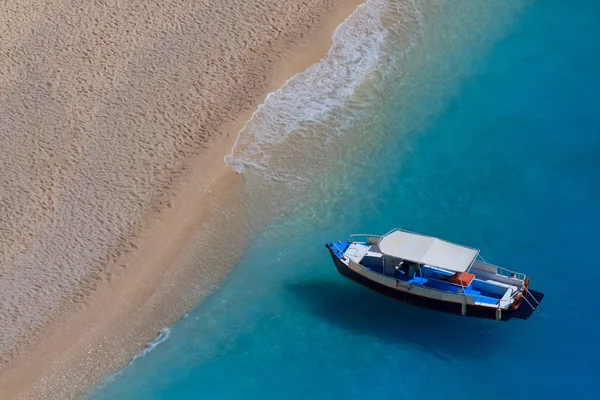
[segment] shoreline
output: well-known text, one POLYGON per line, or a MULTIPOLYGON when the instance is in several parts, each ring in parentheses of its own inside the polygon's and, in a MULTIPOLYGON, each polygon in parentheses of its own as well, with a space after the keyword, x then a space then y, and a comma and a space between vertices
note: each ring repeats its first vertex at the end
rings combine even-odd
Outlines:
POLYGON ((223 161, 223 157, 230 152, 239 131, 268 94, 278 89, 287 79, 321 59, 330 49, 333 32, 363 1, 351 0, 334 4, 323 26, 313 27, 312 36, 298 39, 304 43, 283 43, 275 46, 274 72, 266 86, 234 121, 219 127, 219 133, 209 139, 207 147, 190 161, 174 193, 163 208, 144 225, 131 253, 123 255, 106 269, 108 278, 102 280, 82 302, 65 306, 49 325, 43 327, 38 340, 9 363, 0 373, 0 398, 66 398, 81 395, 105 378, 123 367, 155 338, 160 330, 173 325, 200 300, 213 292, 241 255, 234 255, 227 263, 229 267, 217 272, 209 280, 196 268, 198 259, 193 256, 197 236, 219 217, 218 205, 239 199, 243 178, 232 171, 223 161))

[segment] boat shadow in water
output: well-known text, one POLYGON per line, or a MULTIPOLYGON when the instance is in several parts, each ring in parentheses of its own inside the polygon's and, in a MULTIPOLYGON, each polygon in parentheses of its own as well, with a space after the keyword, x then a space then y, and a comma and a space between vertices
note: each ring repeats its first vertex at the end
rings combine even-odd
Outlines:
POLYGON ((309 281, 289 284, 286 287, 293 297, 312 314, 345 330, 364 335, 368 335, 395 344, 407 342, 419 347, 440 359, 447 361, 455 359, 478 359, 488 357, 508 344, 504 336, 510 333, 508 324, 491 320, 485 320, 463 317, 430 310, 393 300, 351 284, 328 281, 309 281))

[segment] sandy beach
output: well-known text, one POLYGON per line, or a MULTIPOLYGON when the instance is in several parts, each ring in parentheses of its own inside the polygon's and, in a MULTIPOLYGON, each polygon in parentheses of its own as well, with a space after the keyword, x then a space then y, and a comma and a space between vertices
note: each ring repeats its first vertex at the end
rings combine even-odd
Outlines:
POLYGON ((99 1, 89 4, 66 0, 9 2, 0 15, 0 398, 73 398, 123 366, 164 328, 172 325, 203 297, 212 292, 238 259, 248 241, 245 225, 223 232, 219 227, 232 226, 231 215, 221 212, 224 208, 244 211, 239 199, 244 177, 234 174, 223 162, 244 123, 269 92, 328 53, 334 29, 362 2, 357 0, 228 1, 99 1), (202 247, 232 239, 239 249, 218 260, 202 257, 202 247))

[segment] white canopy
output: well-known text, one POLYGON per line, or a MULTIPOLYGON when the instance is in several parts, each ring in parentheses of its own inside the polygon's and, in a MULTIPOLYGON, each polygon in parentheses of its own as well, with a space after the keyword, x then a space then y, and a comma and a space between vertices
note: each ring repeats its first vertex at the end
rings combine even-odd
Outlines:
POLYGON ((470 266, 479 253, 479 250, 457 245, 432 237, 396 230, 382 238, 379 243, 379 247, 382 253, 388 255, 410 261, 421 263, 428 265, 459 272, 465 272, 470 266))

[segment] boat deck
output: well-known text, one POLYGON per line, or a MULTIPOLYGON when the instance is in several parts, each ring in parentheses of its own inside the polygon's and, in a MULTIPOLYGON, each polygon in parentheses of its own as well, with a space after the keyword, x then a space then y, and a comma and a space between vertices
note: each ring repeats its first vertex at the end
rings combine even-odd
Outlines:
POLYGON ((544 295, 527 289, 528 277, 524 274, 490 264, 481 259, 477 259, 479 250, 457 245, 434 238, 396 229, 383 236, 364 234, 352 235, 350 240, 326 243, 329 249, 339 272, 350 279, 376 291, 402 301, 407 301, 427 307, 443 309, 448 312, 466 314, 465 306, 479 306, 473 308, 479 317, 484 318, 498 319, 510 314, 526 320, 536 309, 544 295), (518 307, 521 297, 530 307, 518 307), (356 241, 353 237, 365 237, 366 241, 356 241))
MULTIPOLYGON (((451 293, 458 293, 463 288, 453 284, 441 281, 440 278, 453 276, 448 272, 438 270, 432 271, 425 267, 426 276, 415 276, 411 277, 400 272, 396 272, 393 277, 409 284, 413 284, 451 293), (427 278, 427 273, 431 271, 431 276, 427 278)), ((472 284, 464 289, 465 294, 474 298, 476 303, 492 305, 498 305, 505 292, 503 293, 494 293, 481 288, 474 289, 472 285, 483 285, 485 282, 475 279, 472 284)), ((376 273, 384 275, 383 266, 370 265, 368 266, 362 266, 376 273)))
POLYGON ((402 270, 395 270, 391 275, 389 269, 384 271, 384 258, 377 244, 372 244, 352 242, 339 242, 332 245, 333 251, 341 256, 345 256, 358 263, 365 268, 381 275, 408 283, 448 293, 464 294, 474 299, 475 304, 490 306, 499 306, 509 301, 513 293, 517 291, 517 287, 497 281, 492 273, 481 270, 473 270, 474 278, 467 288, 451 282, 449 278, 455 273, 440 268, 427 265, 421 265, 419 275, 411 275, 402 270))

